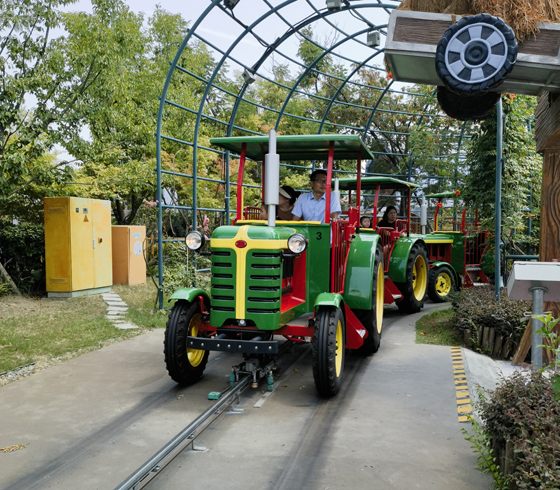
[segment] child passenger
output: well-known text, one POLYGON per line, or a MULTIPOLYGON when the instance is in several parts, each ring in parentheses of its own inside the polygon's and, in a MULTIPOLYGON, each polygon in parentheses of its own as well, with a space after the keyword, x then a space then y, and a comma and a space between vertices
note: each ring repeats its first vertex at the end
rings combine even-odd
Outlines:
POLYGON ((372 228, 372 221, 371 217, 366 216, 362 216, 360 219, 360 227, 363 228, 372 228))

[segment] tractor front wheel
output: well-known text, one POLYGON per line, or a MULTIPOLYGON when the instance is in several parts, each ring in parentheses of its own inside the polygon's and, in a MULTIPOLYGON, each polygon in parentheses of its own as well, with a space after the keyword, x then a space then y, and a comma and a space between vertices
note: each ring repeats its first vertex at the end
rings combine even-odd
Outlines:
POLYGON ((369 356, 378 351, 381 342, 383 315, 384 299, 384 281, 383 258, 382 249, 380 244, 376 250, 374 266, 374 273, 372 279, 372 306, 370 310, 356 310, 356 315, 366 329, 368 334, 363 344, 357 351, 361 355, 369 356))
POLYGON ((402 283, 395 283, 403 297, 397 304, 401 312, 409 314, 419 312, 424 304, 427 289, 428 269, 427 253, 424 247, 419 243, 417 243, 411 248, 407 263, 406 272, 406 282, 402 283))
POLYGON ((430 275, 428 283, 428 297, 435 303, 440 303, 448 300, 449 296, 456 287, 456 284, 454 274, 450 267, 446 265, 442 265, 435 268, 430 271, 430 275))
POLYGON ((313 373, 316 389, 321 396, 328 397, 336 395, 340 388, 344 368, 345 348, 345 322, 341 309, 334 307, 319 307, 315 320, 315 326, 312 341, 313 373))
POLYGON ((203 373, 209 357, 209 351, 187 348, 187 336, 195 337, 199 335, 199 331, 202 324, 202 314, 199 302, 195 301, 191 303, 183 300, 177 300, 171 311, 166 326, 164 341, 164 354, 167 371, 173 380, 182 385, 190 385, 199 380, 203 373))

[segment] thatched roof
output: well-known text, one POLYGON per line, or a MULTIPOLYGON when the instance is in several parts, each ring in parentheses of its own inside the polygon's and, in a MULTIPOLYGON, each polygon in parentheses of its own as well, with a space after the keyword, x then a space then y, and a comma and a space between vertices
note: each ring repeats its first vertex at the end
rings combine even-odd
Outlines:
POLYGON ((539 33, 537 22, 548 22, 553 23, 560 22, 560 0, 403 0, 398 9, 423 12, 442 13, 461 15, 474 15, 480 13, 485 13, 499 17, 505 21, 514 31, 519 42, 532 34, 539 33))

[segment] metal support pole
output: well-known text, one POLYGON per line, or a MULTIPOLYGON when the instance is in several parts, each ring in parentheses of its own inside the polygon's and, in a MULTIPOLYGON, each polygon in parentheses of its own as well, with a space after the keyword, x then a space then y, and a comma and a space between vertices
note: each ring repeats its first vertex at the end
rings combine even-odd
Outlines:
POLYGON ((427 203, 425 198, 423 195, 420 208, 420 213, 421 231, 422 235, 426 235, 427 225, 427 203))
POLYGON ((264 203, 268 206, 268 227, 275 227, 276 217, 276 209, 279 204, 279 181, 280 159, 277 153, 277 148, 276 131, 272 128, 269 132, 268 152, 265 156, 265 176, 264 187, 265 191, 264 195, 265 199, 264 203))
POLYGON ((162 184, 161 170, 160 147, 160 140, 158 137, 157 142, 158 149, 157 156, 158 154, 157 163, 157 185, 156 198, 158 210, 157 221, 157 238, 158 246, 157 250, 158 256, 158 300, 159 310, 163 309, 164 300, 163 295, 163 234, 162 215, 163 211, 162 204, 162 191, 161 182, 162 184))
POLYGON ((501 264, 500 259, 501 253, 500 249, 501 235, 501 194, 502 172, 502 149, 503 127, 503 114, 502 101, 500 97, 497 107, 497 130, 496 153, 496 171, 495 194, 495 272, 494 276, 495 286, 495 297, 498 302, 500 299, 500 290, 501 264))
POLYGON ((532 318, 531 327, 532 331, 531 340, 531 362, 533 367, 542 368, 542 347, 537 347, 542 345, 542 334, 535 332, 542 328, 542 321, 537 316, 543 315, 543 302, 544 293, 548 292, 547 288, 541 287, 533 287, 528 290, 532 293, 532 318))

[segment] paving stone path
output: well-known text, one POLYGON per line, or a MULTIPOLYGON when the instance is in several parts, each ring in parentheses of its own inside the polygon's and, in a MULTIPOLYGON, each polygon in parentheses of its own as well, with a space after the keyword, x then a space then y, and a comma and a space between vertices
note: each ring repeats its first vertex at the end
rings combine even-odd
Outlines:
POLYGON ((128 309, 128 306, 122 300, 118 294, 112 293, 107 293, 102 295, 103 300, 108 304, 107 318, 114 324, 116 328, 123 329, 135 329, 139 327, 131 323, 127 323, 124 318, 125 313, 128 309))

